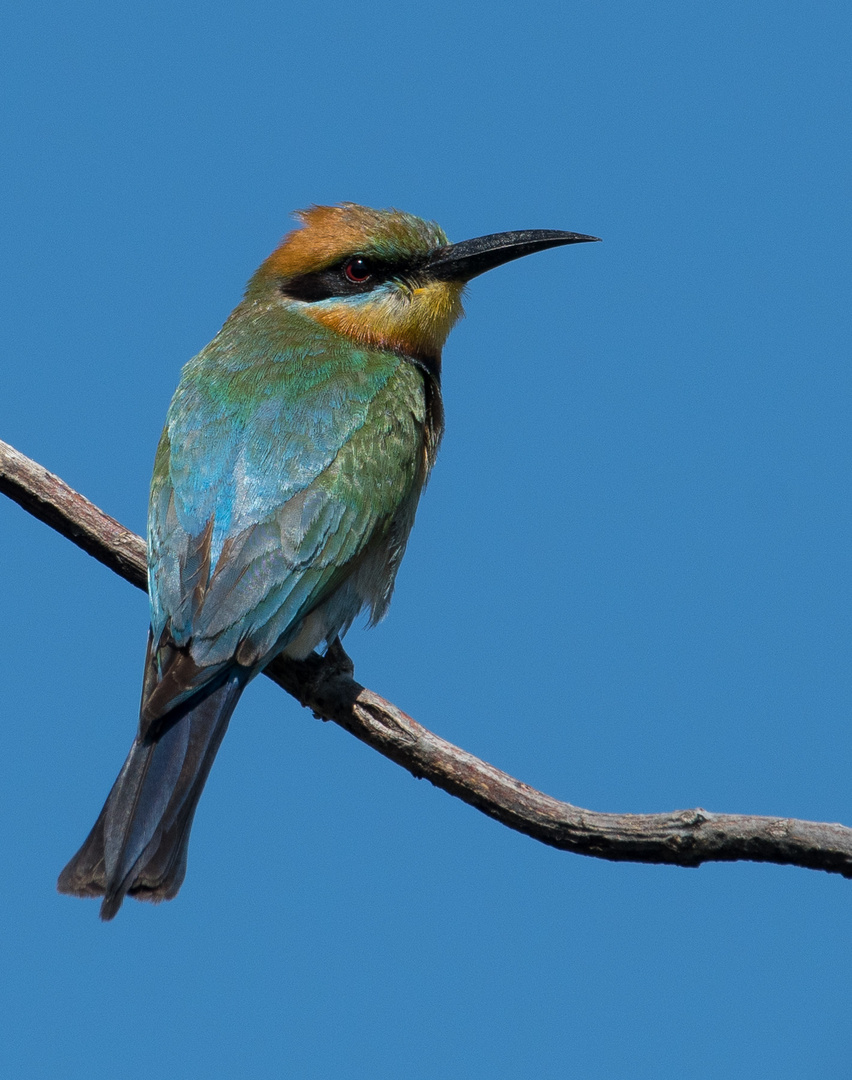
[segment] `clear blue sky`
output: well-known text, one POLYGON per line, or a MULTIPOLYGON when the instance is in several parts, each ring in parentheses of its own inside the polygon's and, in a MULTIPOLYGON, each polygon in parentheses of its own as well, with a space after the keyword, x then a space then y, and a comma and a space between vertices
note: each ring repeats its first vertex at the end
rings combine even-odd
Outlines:
MULTIPOLYGON (((154 447, 181 365, 212 337, 299 206, 346 199, 436 218, 455 240, 513 228, 559 228, 598 234, 605 242, 523 259, 472 283, 467 315, 445 350, 446 439, 384 625, 347 638, 359 678, 444 736, 551 794, 600 810, 651 811, 696 806, 852 823, 852 538, 849 341, 850 16, 848 3, 469 4, 59 4, 34 1, 5 14, 0 40, 4 312, 0 436, 43 463, 128 526, 142 531, 154 447)), ((686 869, 609 864, 552 851, 509 831, 398 768, 258 679, 242 701, 201 803, 181 896, 158 908, 128 902, 113 925, 100 925, 95 904, 56 895, 53 882, 90 827, 133 738, 147 622, 146 598, 13 505, 0 501, 0 800, 5 880, 0 892, 0 1078, 291 1077, 308 1080, 792 1078, 851 1075, 852 882, 803 870, 742 864, 686 869)))

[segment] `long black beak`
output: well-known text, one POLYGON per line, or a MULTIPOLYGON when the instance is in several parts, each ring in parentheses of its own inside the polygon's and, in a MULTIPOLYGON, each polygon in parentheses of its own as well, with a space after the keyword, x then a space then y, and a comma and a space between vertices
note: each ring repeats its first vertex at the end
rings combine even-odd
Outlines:
POLYGON ((532 253, 563 245, 599 241, 597 237, 569 232, 550 230, 523 230, 488 235, 435 249, 423 268, 430 277, 441 280, 466 281, 507 262, 532 253))

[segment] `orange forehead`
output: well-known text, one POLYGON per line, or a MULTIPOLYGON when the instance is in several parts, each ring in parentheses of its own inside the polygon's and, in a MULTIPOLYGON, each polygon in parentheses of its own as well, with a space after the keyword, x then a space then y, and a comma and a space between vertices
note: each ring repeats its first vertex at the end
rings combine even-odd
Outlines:
POLYGON ((351 203, 345 203, 335 206, 315 206, 295 213, 304 227, 290 232, 259 269, 262 274, 290 277, 324 269, 350 254, 369 252, 392 258, 428 251, 447 242, 446 236, 437 225, 395 210, 377 210, 351 203))

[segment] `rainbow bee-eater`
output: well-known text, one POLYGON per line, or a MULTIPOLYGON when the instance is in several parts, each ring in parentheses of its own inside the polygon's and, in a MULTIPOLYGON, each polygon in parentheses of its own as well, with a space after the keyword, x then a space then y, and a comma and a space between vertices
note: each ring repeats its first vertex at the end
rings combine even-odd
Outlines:
POLYGON ((246 685, 278 654, 298 659, 337 641, 364 607, 375 624, 388 608, 396 574, 442 436, 441 351, 449 331, 462 314, 462 294, 469 279, 516 258, 552 247, 598 239, 570 232, 539 230, 499 233, 451 245, 438 225, 395 210, 379 211, 348 203, 315 207, 297 215, 303 226, 290 233, 250 280, 245 296, 213 341, 187 364, 170 407, 155 459, 148 519, 148 572, 151 616, 138 731, 128 757, 89 837, 59 877, 60 892, 102 897, 101 918, 114 918, 126 895, 155 902, 175 897, 184 879, 190 828, 199 798, 235 706, 246 685))

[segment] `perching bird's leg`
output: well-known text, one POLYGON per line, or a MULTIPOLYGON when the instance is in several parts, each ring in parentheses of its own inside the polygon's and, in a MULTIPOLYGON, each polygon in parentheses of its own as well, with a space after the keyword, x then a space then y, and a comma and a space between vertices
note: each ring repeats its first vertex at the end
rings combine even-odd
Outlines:
POLYGON ((339 637, 335 637, 333 641, 328 645, 324 658, 324 666, 327 670, 323 673, 326 678, 338 675, 344 675, 350 677, 354 676, 354 663, 345 650, 339 637))

